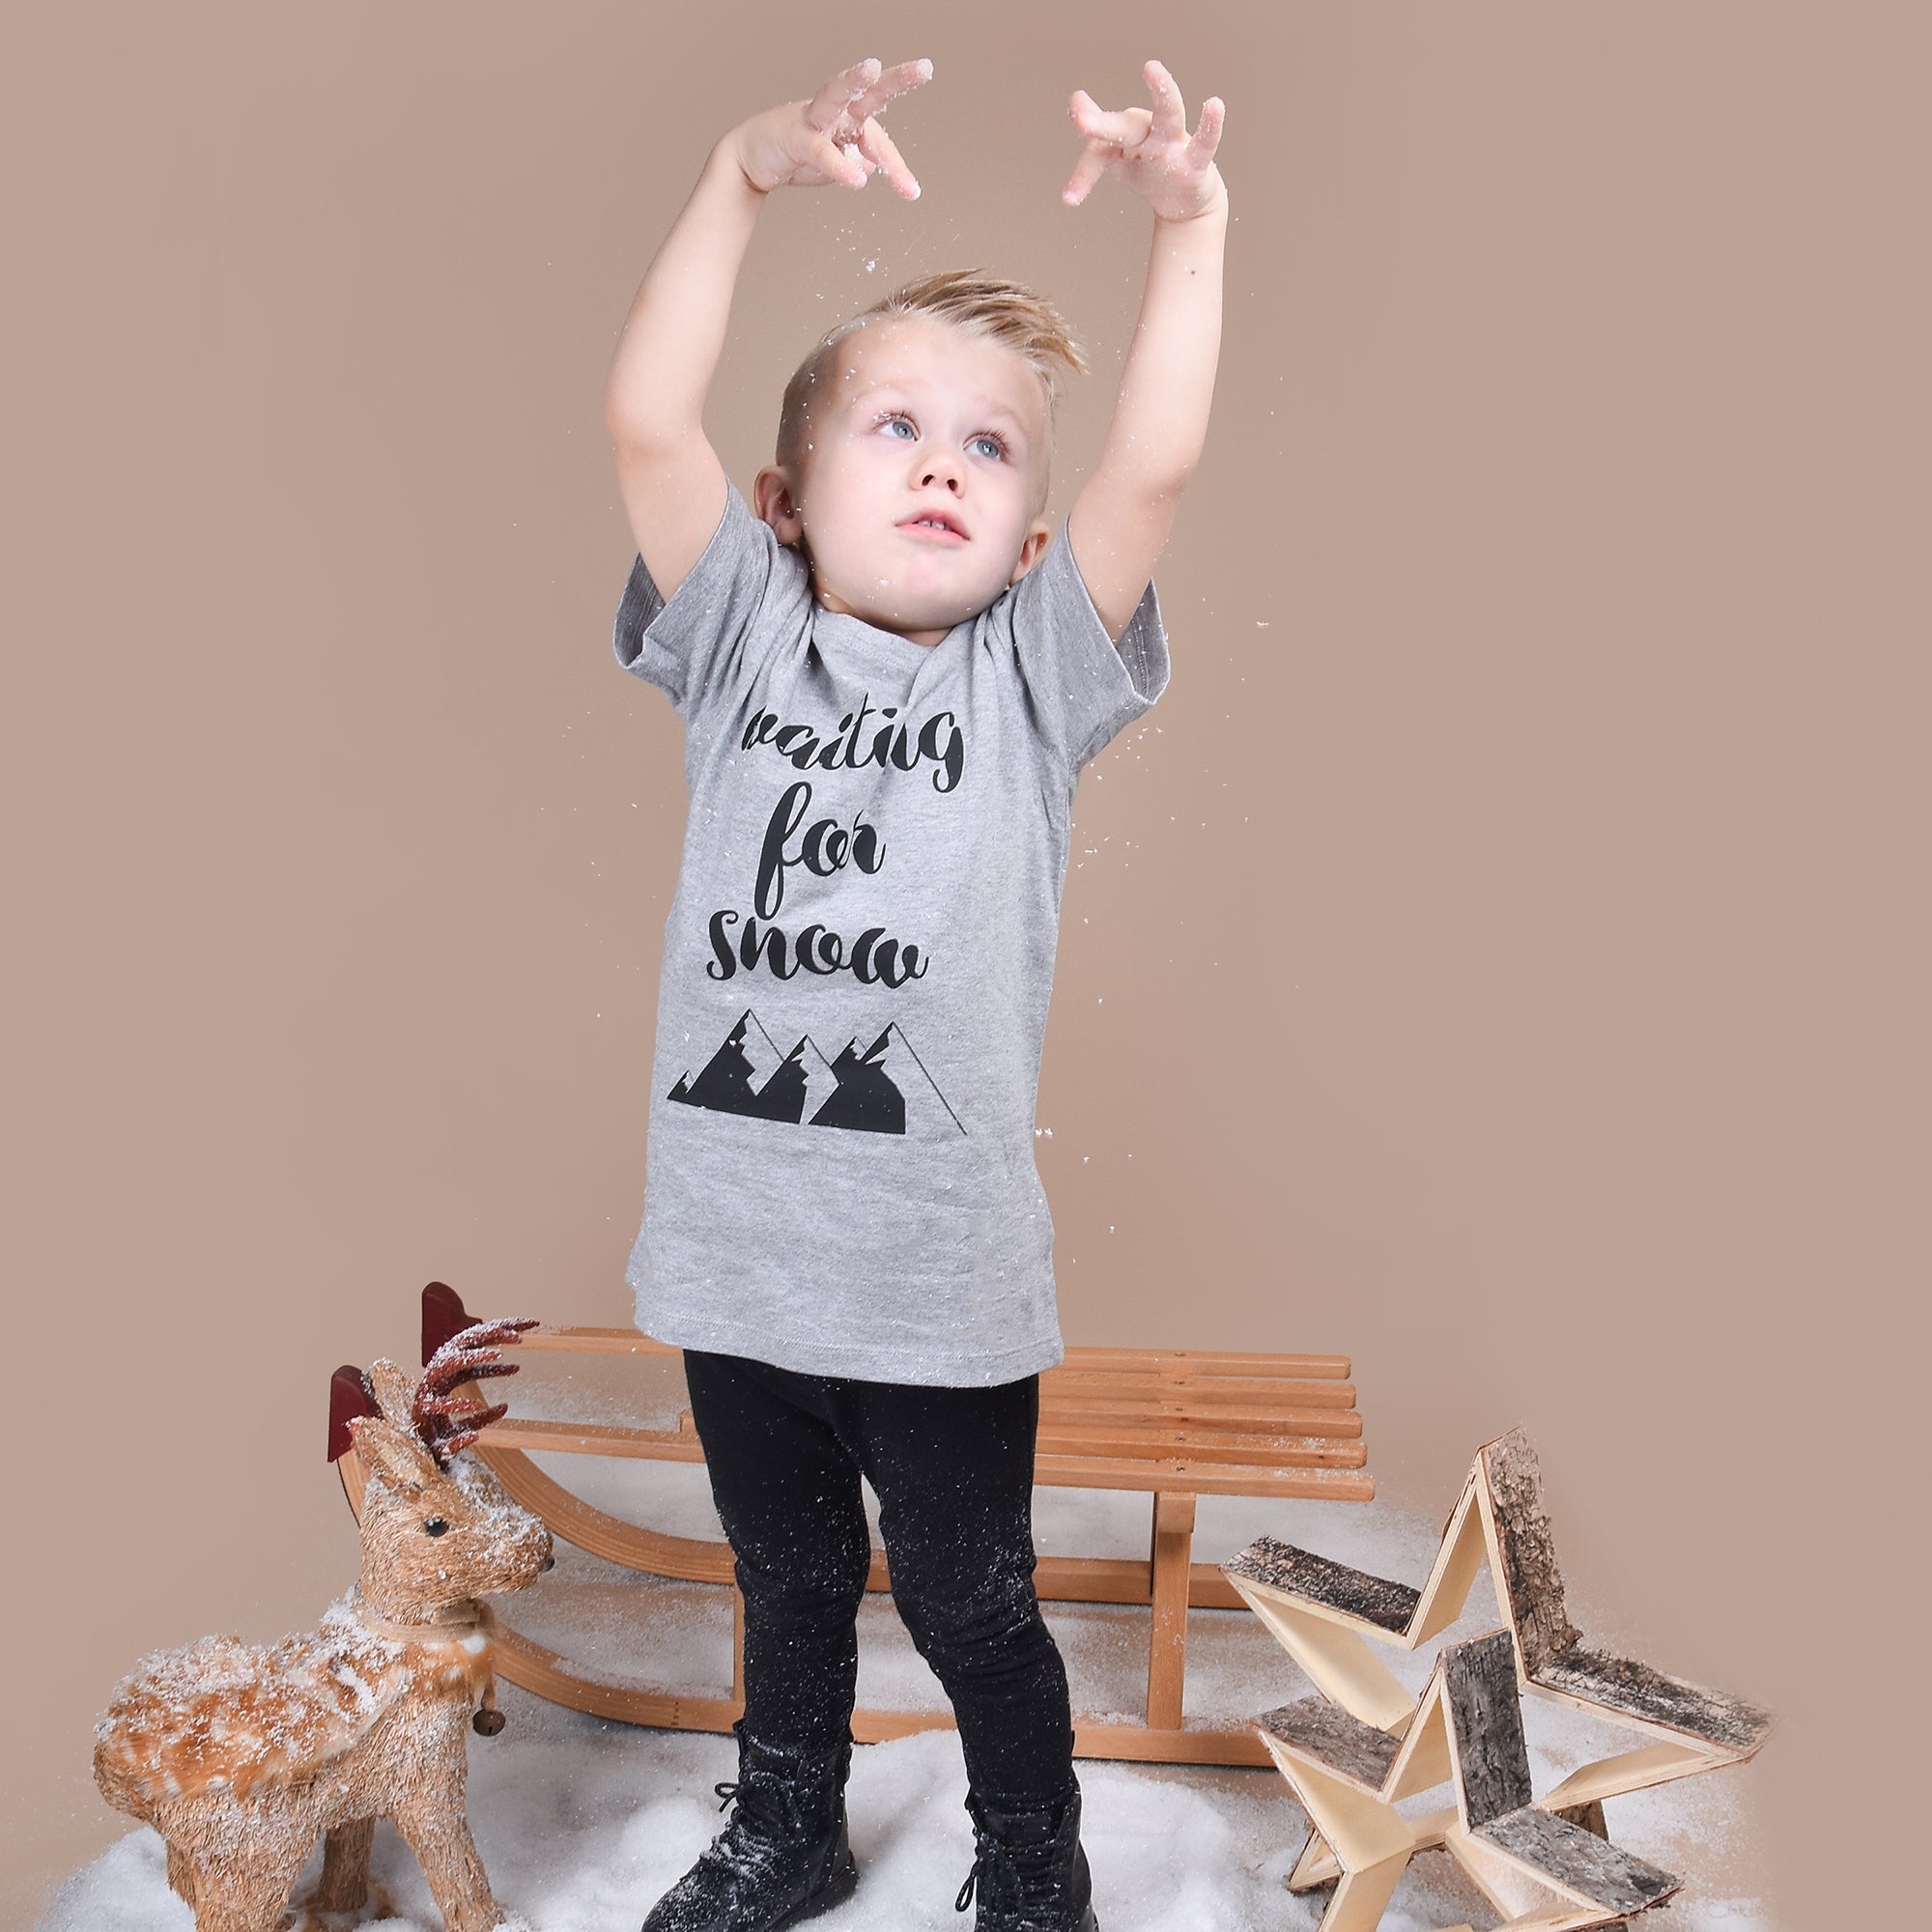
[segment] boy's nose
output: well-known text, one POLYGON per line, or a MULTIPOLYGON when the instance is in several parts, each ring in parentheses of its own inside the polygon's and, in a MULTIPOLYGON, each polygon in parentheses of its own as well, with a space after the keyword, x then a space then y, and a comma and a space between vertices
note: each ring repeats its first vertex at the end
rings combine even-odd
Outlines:
POLYGON ((963 485, 963 471, 960 466, 943 457, 929 458, 919 469, 919 487, 923 488, 942 481, 948 489, 956 493, 963 485))

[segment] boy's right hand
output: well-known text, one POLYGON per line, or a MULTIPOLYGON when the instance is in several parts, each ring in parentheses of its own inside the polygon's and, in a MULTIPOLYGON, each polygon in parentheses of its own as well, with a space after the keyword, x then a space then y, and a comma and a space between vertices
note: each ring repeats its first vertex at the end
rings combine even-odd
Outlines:
POLYGON ((870 58, 837 74, 809 101, 795 101, 760 114, 736 128, 728 138, 748 184, 762 193, 779 186, 838 185, 861 188, 874 172, 883 172, 903 199, 917 199, 921 187, 875 118, 894 99, 931 78, 932 63, 924 59, 883 70, 880 61, 870 58))
POLYGON ((904 199, 917 198, 919 185, 875 119, 892 99, 931 78, 931 63, 918 60, 887 71, 870 59, 834 77, 810 99, 776 107, 732 128, 713 145, 696 187, 645 272, 619 337, 607 388, 606 408, 626 510, 645 567, 668 602, 703 553, 726 505, 729 482, 703 430, 703 406, 723 348, 735 280, 766 194, 778 185, 864 185, 873 173, 884 173, 904 199))

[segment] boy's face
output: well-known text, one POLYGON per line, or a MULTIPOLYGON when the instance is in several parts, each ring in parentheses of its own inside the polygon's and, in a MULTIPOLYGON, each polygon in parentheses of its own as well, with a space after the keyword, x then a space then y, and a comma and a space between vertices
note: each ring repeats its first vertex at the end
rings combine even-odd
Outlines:
POLYGON ((769 468, 756 480, 757 510, 785 543, 806 542, 819 604, 924 643, 938 643, 952 627, 982 611, 1039 557, 1050 531, 1033 506, 1046 459, 1047 406, 1040 380, 1017 352, 916 314, 869 324, 845 336, 832 391, 814 401, 802 478, 769 468))

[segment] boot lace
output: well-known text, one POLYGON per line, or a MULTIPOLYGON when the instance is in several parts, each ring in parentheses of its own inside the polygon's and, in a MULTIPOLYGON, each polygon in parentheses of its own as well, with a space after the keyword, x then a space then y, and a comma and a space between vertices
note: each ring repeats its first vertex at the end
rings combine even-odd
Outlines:
POLYGON ((799 1829, 796 1808, 781 1781, 770 1777, 754 1776, 735 1781, 722 1781, 714 1785, 721 1811, 735 1804, 727 1829, 709 1848, 717 1858, 738 1870, 749 1872, 772 1864, 781 1845, 789 1837, 797 1837, 799 1829))
POLYGON ((955 1899, 954 1911, 962 1914, 972 1905, 980 1880, 990 1862, 983 1841, 977 1851, 974 1862, 955 1899))
POLYGON ((1056 1873, 1057 1850, 1052 1836, 1037 1844, 1009 1844, 976 1829, 976 1857, 955 1899, 954 1910, 963 1914, 979 1895, 987 1905, 1001 1905, 1025 1915, 1032 1908, 1053 1909, 1062 1895, 1056 1873))

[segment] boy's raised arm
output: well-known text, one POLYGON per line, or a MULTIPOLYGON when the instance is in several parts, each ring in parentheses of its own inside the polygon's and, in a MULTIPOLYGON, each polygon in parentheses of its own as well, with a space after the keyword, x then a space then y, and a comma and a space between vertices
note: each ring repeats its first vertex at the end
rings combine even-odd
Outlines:
POLYGON ((882 171, 904 198, 916 198, 919 186, 875 117, 893 98, 931 77, 930 62, 906 63, 888 71, 870 59, 835 75, 812 99, 769 110, 732 128, 710 153, 695 189, 646 270, 619 337, 607 387, 606 419, 616 455, 621 493, 640 555, 661 594, 668 600, 703 553, 725 504, 724 472, 702 429, 702 409, 722 352, 736 277, 765 198, 775 186, 838 185, 861 188, 873 173, 882 171))
POLYGON ((1179 90, 1163 66, 1151 60, 1144 69, 1155 108, 1105 113, 1081 90, 1072 97, 1070 112, 1089 143, 1062 197, 1077 206, 1103 173, 1114 174, 1150 202, 1156 215, 1145 295, 1104 449, 1070 510, 1069 533, 1075 563, 1110 638, 1118 643, 1141 599, 1170 532, 1178 502, 1205 444, 1219 349, 1222 302, 1222 258, 1229 215, 1227 191, 1212 159, 1225 119, 1218 98, 1207 100, 1190 140, 1179 90))

